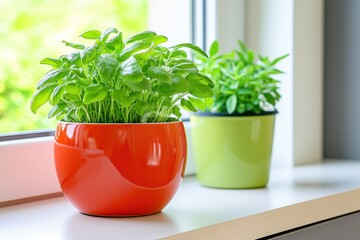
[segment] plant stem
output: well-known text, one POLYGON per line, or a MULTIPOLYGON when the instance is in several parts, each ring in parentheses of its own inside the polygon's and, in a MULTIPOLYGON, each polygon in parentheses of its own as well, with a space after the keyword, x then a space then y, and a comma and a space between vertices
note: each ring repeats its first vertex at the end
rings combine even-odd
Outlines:
POLYGON ((86 108, 82 106, 83 109, 85 113, 87 120, 87 122, 91 122, 91 119, 88 112, 86 108))
POLYGON ((98 118, 97 122, 99 123, 101 119, 101 112, 102 106, 101 108, 101 103, 99 100, 98 105, 98 118))
POLYGON ((171 104, 173 105, 178 101, 188 94, 189 93, 181 93, 183 94, 179 94, 175 99, 176 100, 173 100, 171 104))

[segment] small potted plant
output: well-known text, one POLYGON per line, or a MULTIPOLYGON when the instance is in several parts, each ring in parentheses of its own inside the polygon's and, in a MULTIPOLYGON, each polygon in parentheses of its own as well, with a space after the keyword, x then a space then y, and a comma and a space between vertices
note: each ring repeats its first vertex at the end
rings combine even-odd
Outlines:
POLYGON ((276 103, 280 100, 279 87, 279 81, 273 78, 273 75, 283 73, 274 66, 288 55, 282 56, 271 61, 268 57, 259 56, 257 62, 252 50, 248 49, 243 43, 239 41, 239 48, 226 54, 218 54, 219 46, 218 42, 214 41, 209 50, 209 59, 198 55, 197 60, 201 72, 213 80, 215 84, 213 97, 207 100, 210 106, 205 111, 196 113, 191 116, 194 153, 197 170, 197 176, 201 184, 205 186, 221 188, 256 188, 266 186, 268 182, 271 156, 276 108, 276 103))
POLYGON ((199 48, 191 44, 185 43, 170 47, 162 46, 168 38, 150 31, 142 32, 124 40, 121 32, 114 28, 109 28, 104 31, 90 30, 79 36, 95 42, 89 46, 64 41, 65 45, 76 49, 72 53, 63 55, 58 58, 45 58, 40 62, 53 67, 38 83, 31 101, 31 110, 35 113, 44 103, 50 103, 53 107, 48 113, 49 118, 56 117, 59 121, 55 132, 54 155, 57 174, 63 193, 80 212, 91 215, 104 216, 135 216, 151 214, 161 211, 176 192, 184 173, 187 150, 184 128, 181 118, 180 107, 192 111, 197 111, 197 104, 212 96, 214 84, 208 77, 200 73, 195 63, 187 58, 187 52, 182 48, 188 48, 206 57, 205 53, 199 48))

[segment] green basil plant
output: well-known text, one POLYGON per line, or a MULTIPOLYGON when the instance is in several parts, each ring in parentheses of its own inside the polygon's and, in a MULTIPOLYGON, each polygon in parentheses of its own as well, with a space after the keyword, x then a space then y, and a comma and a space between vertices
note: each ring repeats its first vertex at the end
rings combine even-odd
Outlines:
POLYGON ((207 107, 206 111, 216 113, 223 113, 233 115, 248 115, 259 114, 270 111, 276 111, 275 107, 281 96, 279 92, 279 81, 273 78, 273 75, 279 74, 283 72, 275 68, 276 64, 289 55, 287 54, 273 60, 271 60, 267 57, 258 56, 258 60, 255 59, 254 52, 246 47, 242 42, 238 41, 239 48, 225 54, 219 54, 219 43, 215 40, 211 46, 209 52, 209 57, 198 55, 196 61, 202 74, 204 74, 213 80, 215 84, 214 90, 214 94, 210 102, 211 107, 207 107))
POLYGON ((58 58, 44 58, 40 64, 46 64, 52 67, 37 84, 37 89, 31 100, 31 110, 35 113, 43 104, 50 103, 53 107, 48 114, 49 118, 55 117, 60 120, 72 122, 101 123, 128 123, 151 122, 165 122, 179 120, 181 116, 180 107, 189 111, 206 110, 206 98, 212 97, 214 84, 206 75, 202 74, 192 60, 188 59, 188 54, 183 48, 192 50, 206 59, 207 55, 198 47, 192 44, 184 43, 169 47, 161 45, 169 40, 165 36, 149 31, 142 32, 124 40, 121 32, 114 28, 110 28, 102 32, 95 30, 85 32, 80 37, 94 41, 90 46, 63 41, 65 45, 75 49, 72 53, 63 55, 58 58))

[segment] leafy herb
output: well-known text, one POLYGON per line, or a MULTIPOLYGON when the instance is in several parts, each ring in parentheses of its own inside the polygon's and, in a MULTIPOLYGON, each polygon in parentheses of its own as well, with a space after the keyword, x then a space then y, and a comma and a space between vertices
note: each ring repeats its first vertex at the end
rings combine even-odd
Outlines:
POLYGON ((44 58, 40 64, 47 64, 53 68, 37 83, 37 90, 34 94, 31 101, 31 109, 34 114, 43 104, 50 103, 53 107, 49 112, 48 117, 72 122, 125 123, 148 122, 162 122, 178 120, 181 116, 180 107, 189 111, 205 110, 206 104, 205 98, 212 97, 214 84, 208 77, 200 73, 195 63, 187 58, 187 52, 182 48, 188 48, 194 51, 205 59, 207 55, 198 47, 188 43, 184 43, 171 47, 160 46, 167 41, 166 37, 149 31, 143 32, 124 40, 121 32, 114 28, 110 28, 102 32, 95 30, 87 31, 79 36, 85 39, 93 40, 94 44, 90 46, 63 41, 64 44, 78 50, 66 55, 62 55, 58 58, 44 58))
POLYGON ((211 106, 205 109, 206 111, 233 114, 241 114, 252 113, 259 114, 265 111, 273 111, 281 97, 279 90, 279 81, 273 78, 272 76, 283 72, 275 68, 276 64, 289 55, 287 54, 273 60, 259 55, 257 62, 254 56, 254 52, 246 47, 243 43, 239 41, 239 50, 234 50, 226 54, 219 54, 219 43, 215 40, 211 46, 209 52, 209 58, 197 55, 197 61, 201 73, 206 75, 213 80, 215 84, 214 93, 211 106))

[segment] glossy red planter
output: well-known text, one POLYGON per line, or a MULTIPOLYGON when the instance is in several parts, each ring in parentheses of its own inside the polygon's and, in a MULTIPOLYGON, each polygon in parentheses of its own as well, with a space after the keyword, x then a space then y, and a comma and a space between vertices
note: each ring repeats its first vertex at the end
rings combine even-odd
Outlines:
POLYGON ((183 122, 134 124, 92 124, 59 122, 55 134, 54 153, 56 169, 60 185, 65 196, 81 213, 100 216, 135 216, 152 214, 161 211, 173 197, 182 179, 186 162, 186 139, 183 122))

